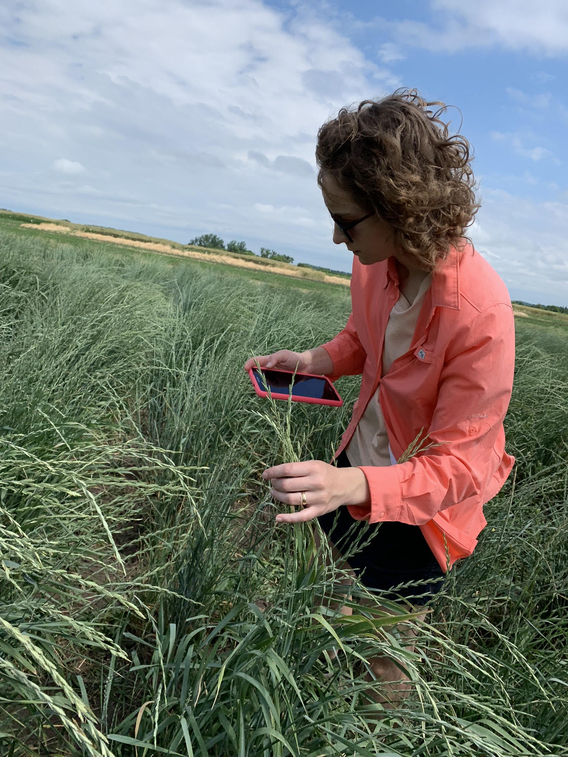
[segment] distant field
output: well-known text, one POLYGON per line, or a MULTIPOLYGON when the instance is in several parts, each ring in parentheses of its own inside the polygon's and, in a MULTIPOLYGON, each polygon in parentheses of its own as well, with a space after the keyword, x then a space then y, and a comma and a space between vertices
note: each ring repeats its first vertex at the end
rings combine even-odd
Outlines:
MULTIPOLYGON (((227 276, 257 283, 265 283, 274 287, 309 292, 317 291, 326 292, 327 296, 348 302, 349 296, 344 279, 339 280, 339 286, 330 286, 318 272, 311 272, 316 275, 295 277, 281 274, 281 270, 287 273, 287 266, 270 261, 264 261, 267 265, 260 265, 256 268, 248 268, 237 266, 230 266, 218 261, 214 256, 206 255, 195 258, 162 252, 162 256, 169 259, 167 265, 173 268, 186 265, 194 266, 196 270, 220 270, 227 276)), ((30 224, 30 219, 36 218, 39 223, 52 223, 51 219, 0 212, 0 230, 10 231, 31 239, 46 240, 46 245, 53 247, 61 244, 63 240, 73 248, 91 249, 95 251, 105 251, 110 257, 125 258, 140 262, 145 261, 149 262, 156 258, 156 252, 135 246, 125 247, 117 245, 109 234, 105 235, 109 241, 71 235, 62 236, 61 232, 53 232, 37 229, 35 224, 22 226, 22 223, 30 224)), ((137 235, 144 241, 176 245, 169 241, 137 235)), ((57 221, 64 227, 70 222, 57 221)), ((244 257, 236 254, 227 253, 237 258, 244 257)), ((78 229, 99 227, 83 227, 77 225, 78 229)), ((135 234, 130 232, 121 232, 126 235, 135 234)), ((106 229, 114 234, 116 230, 106 229)), ((178 245, 181 251, 184 245, 178 245)))
POLYGON ((527 324, 535 325, 553 329, 557 328, 562 330, 568 328, 568 314, 545 310, 544 309, 517 304, 513 304, 513 308, 516 314, 526 319, 527 324))
POLYGON ((354 614, 346 617, 329 605, 344 574, 316 549, 313 526, 275 527, 276 507, 260 474, 267 465, 294 459, 329 459, 357 397, 358 377, 345 377, 337 383, 346 405, 341 409, 261 401, 241 367, 249 356, 286 346, 299 351, 327 340, 343 327, 351 306, 345 286, 143 250, 93 238, 38 230, 35 222, 0 216, 0 756, 138 757, 163 754, 202 757, 318 757, 322 755, 416 757, 567 757, 568 669, 568 399, 567 318, 518 305, 515 389, 506 424, 508 449, 517 459, 515 471, 501 493, 484 508, 489 523, 473 556, 453 570, 425 623, 395 604, 355 586, 350 601, 354 614), (383 710, 368 698, 381 693, 381 682, 369 682, 367 659, 387 654, 411 676, 411 694, 399 710, 383 710), (409 651, 395 622, 416 633, 414 653, 409 651))
POLYGON ((313 281, 320 281, 341 286, 349 286, 349 278, 331 275, 306 267, 301 267, 255 256, 177 243, 169 240, 149 237, 145 235, 102 227, 74 224, 65 220, 55 220, 4 211, 0 211, 0 227, 3 223, 6 228, 30 230, 50 234, 64 234, 76 238, 83 238, 166 255, 178 256, 206 262, 223 264, 255 271, 269 270, 280 275, 313 281))

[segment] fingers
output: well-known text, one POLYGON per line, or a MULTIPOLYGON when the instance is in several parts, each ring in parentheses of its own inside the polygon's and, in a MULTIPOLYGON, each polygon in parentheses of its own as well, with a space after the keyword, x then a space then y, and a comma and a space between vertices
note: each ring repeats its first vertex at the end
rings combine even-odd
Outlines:
POLYGON ((272 497, 285 504, 295 507, 307 506, 311 497, 313 505, 313 501, 315 492, 310 490, 299 490, 296 488, 289 488, 287 491, 273 487, 270 493, 272 497), (302 494, 304 494, 305 499, 302 498, 302 494))
MULTIPOLYGON (((290 463, 281 464, 267 469, 262 473, 262 477, 266 480, 285 479, 303 478, 314 473, 315 468, 319 461, 306 461, 308 462, 290 463)), ((277 485, 281 488, 281 482, 277 485)))
POLYGON ((313 506, 311 507, 307 507, 294 513, 282 513, 276 516, 276 523, 297 523, 306 522, 322 515, 326 512, 325 508, 322 506, 313 506))
POLYGON ((244 365, 244 370, 246 371, 257 366, 257 363, 261 367, 267 367, 267 363, 271 356, 254 356, 256 357, 249 358, 244 365))
POLYGON ((281 350, 268 356, 268 359, 265 366, 267 368, 272 368, 291 369, 291 364, 294 360, 293 355, 295 354, 288 350, 281 350))
POLYGON ((267 356, 258 356, 248 359, 243 367, 247 372, 250 368, 254 368, 257 364, 266 369, 275 368, 293 371, 299 366, 301 359, 299 354, 288 350, 280 350, 267 356))
POLYGON ((321 461, 311 461, 281 464, 268 469, 263 472, 263 478, 271 482, 271 496, 283 503, 295 507, 302 507, 314 505, 314 499, 320 503, 329 501, 322 486, 321 469, 327 465, 321 461))
POLYGON ((284 504, 297 509, 294 513, 279 513, 276 518, 277 523, 296 523, 308 521, 334 510, 343 504, 340 492, 338 496, 338 470, 323 461, 311 460, 306 462, 288 463, 272 467, 264 471, 263 477, 271 482, 271 495, 284 504))

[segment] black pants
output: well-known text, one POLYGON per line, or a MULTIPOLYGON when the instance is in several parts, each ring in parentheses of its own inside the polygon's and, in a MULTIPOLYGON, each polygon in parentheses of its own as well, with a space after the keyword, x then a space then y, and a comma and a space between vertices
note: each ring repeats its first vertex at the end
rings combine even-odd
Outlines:
MULTIPOLYGON (((361 535, 365 525, 355 522, 345 506, 319 517, 320 524, 340 553, 347 556, 347 560, 365 586, 387 592, 390 599, 402 596, 418 604, 427 602, 442 586, 441 578, 444 574, 428 545, 419 527, 398 522, 384 522, 369 525, 367 531, 361 535), (419 585, 408 586, 400 585, 419 580, 419 585), (358 540, 364 545, 359 549, 353 545, 358 540), (353 548, 355 553, 350 553, 353 548)), ((351 467, 347 455, 343 451, 337 459, 337 467, 351 467)))

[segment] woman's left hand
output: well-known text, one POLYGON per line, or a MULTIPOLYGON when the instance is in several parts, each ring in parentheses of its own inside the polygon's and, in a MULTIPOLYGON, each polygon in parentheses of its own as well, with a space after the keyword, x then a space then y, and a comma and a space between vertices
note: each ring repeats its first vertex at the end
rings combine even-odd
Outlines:
POLYGON ((295 512, 278 514, 276 522, 294 523, 307 521, 334 510, 343 505, 359 505, 370 504, 370 494, 365 475, 360 468, 339 468, 318 460, 304 462, 288 463, 272 467, 263 472, 263 478, 271 481, 272 489, 271 493, 274 498, 290 506, 302 508, 295 512))

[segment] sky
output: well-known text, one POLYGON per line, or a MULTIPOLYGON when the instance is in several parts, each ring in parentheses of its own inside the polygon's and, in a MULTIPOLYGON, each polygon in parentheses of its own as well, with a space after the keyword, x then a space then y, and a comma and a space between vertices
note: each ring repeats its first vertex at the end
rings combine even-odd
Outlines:
POLYGON ((293 256, 294 260, 350 271, 351 253, 332 242, 332 224, 317 187, 314 154, 317 129, 343 106, 386 95, 401 87, 417 88, 426 99, 447 102, 451 128, 464 134, 475 148, 474 168, 482 205, 470 233, 475 245, 505 280, 513 299, 568 306, 568 0, 553 0, 206 0, 2 0, 0 7, 0 208, 131 230, 184 242, 206 232, 241 241, 257 253, 262 246, 293 256))

